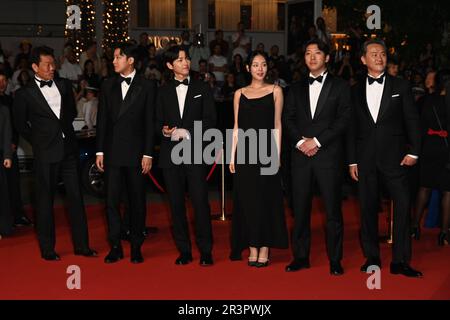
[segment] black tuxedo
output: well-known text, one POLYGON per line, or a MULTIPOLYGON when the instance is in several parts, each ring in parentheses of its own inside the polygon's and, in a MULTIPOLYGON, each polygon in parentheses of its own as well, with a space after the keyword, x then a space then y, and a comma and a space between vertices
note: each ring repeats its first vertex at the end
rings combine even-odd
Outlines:
POLYGON ((352 120, 348 136, 348 143, 347 147, 349 164, 357 164, 359 176, 359 198, 361 206, 361 238, 365 257, 373 259, 379 259, 378 230, 378 220, 379 184, 384 183, 394 203, 393 262, 398 263, 403 262, 408 263, 410 259, 411 244, 409 232, 410 206, 410 193, 408 183, 408 167, 399 165, 406 154, 419 155, 421 140, 421 136, 419 115, 408 82, 404 80, 386 75, 380 106, 376 123, 371 115, 367 101, 366 92, 367 81, 365 80, 353 88, 352 93, 353 103, 352 120))
MULTIPOLYGON (((162 135, 162 127, 166 125, 170 127, 184 128, 189 131, 191 137, 190 142, 193 151, 193 141, 195 140, 194 121, 202 121, 202 126, 203 132, 216 125, 216 111, 215 104, 213 97, 207 84, 199 80, 195 80, 191 78, 185 101, 183 116, 180 115, 176 89, 174 82, 172 81, 160 88, 158 93, 157 114, 157 121, 156 126, 157 134, 162 135)), ((169 138, 163 136, 162 138, 159 159, 159 167, 166 168, 176 166, 171 160, 171 154, 173 147, 179 142, 173 141, 169 138)), ((193 152, 191 152, 191 163, 193 163, 193 152)))
POLYGON ((106 80, 102 86, 100 100, 97 123, 97 152, 103 152, 105 166, 107 199, 106 199, 109 230, 109 240, 112 246, 120 244, 120 230, 121 222, 119 210, 122 186, 127 193, 131 203, 130 214, 131 221, 130 228, 132 244, 139 245, 143 242, 146 215, 145 182, 145 177, 142 173, 142 167, 141 162, 144 155, 153 157, 154 132, 154 110, 156 87, 155 82, 147 80, 141 75, 136 74, 132 81, 124 99, 122 97, 122 90, 120 77, 116 76, 106 80))
MULTIPOLYGON (((159 89, 157 101, 156 124, 157 133, 162 136, 159 162, 159 166, 162 168, 171 206, 175 242, 179 251, 188 254, 192 253, 185 207, 185 182, 187 182, 195 213, 196 237, 197 245, 202 253, 210 253, 212 249, 212 236, 208 195, 208 189, 206 179, 206 166, 202 164, 187 164, 175 165, 171 159, 171 153, 173 148, 178 142, 171 141, 171 139, 162 135, 163 126, 182 128, 188 130, 190 134, 189 142, 192 147, 195 138, 194 127, 194 121, 202 121, 203 130, 214 127, 216 122, 216 114, 214 101, 209 88, 206 83, 191 79, 186 96, 183 115, 181 117, 178 103, 176 87, 173 81, 163 86, 159 89)), ((191 161, 194 155, 192 151, 191 161)))
POLYGON ((34 156, 34 165, 36 176, 36 212, 38 236, 42 253, 54 252, 55 242, 55 236, 53 212, 53 202, 59 174, 61 174, 67 193, 69 204, 69 212, 72 229, 72 235, 75 249, 84 250, 88 249, 88 232, 84 204, 79 179, 78 157, 76 136, 72 124, 76 114, 75 99, 70 81, 63 79, 55 79, 53 86, 56 86, 61 96, 60 113, 59 119, 53 112, 37 84, 33 79, 27 86, 20 89, 16 92, 13 108, 14 121, 17 131, 32 145, 34 156))
POLYGON ((293 143, 291 156, 293 195, 293 204, 295 219, 293 234, 292 238, 294 259, 309 259, 310 245, 310 222, 314 180, 316 181, 321 192, 327 215, 327 248, 330 261, 339 262, 342 258, 343 225, 342 221, 341 202, 342 168, 343 164, 345 132, 350 119, 351 103, 350 87, 346 82, 327 73, 321 90, 314 115, 311 115, 309 85, 307 81, 292 86, 285 102, 283 117, 284 129, 293 143), (308 157, 296 148, 296 145, 303 137, 316 138, 321 145, 316 155, 308 157))

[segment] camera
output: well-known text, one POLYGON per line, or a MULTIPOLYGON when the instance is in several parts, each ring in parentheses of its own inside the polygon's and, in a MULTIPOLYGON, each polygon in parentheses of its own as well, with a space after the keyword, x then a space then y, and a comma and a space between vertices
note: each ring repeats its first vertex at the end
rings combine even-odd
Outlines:
POLYGON ((193 42, 194 45, 199 47, 204 46, 204 35, 201 33, 197 33, 194 35, 193 42))

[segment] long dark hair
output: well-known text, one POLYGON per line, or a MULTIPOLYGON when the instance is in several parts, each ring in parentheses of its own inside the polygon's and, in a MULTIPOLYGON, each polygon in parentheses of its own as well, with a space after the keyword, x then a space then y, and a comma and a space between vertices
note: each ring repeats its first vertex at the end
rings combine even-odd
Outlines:
POLYGON ((268 65, 269 58, 265 52, 262 52, 254 51, 248 56, 247 61, 247 66, 251 66, 256 56, 262 56, 265 60, 268 65))

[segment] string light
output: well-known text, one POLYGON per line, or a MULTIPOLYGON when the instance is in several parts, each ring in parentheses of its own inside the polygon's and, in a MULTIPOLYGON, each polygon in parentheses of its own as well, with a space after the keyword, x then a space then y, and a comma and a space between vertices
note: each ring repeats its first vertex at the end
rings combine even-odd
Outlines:
POLYGON ((65 37, 68 42, 72 43, 76 56, 77 60, 79 60, 80 54, 87 49, 87 46, 90 42, 95 41, 95 0, 65 0, 66 6, 75 5, 79 6, 80 9, 81 27, 80 29, 68 29, 66 25, 65 33, 65 37))
POLYGON ((117 44, 129 40, 128 31, 129 7, 129 0, 117 0, 113 1, 109 0, 104 0, 103 3, 104 8, 103 21, 103 42, 102 44, 103 48, 109 48, 113 47, 117 44))

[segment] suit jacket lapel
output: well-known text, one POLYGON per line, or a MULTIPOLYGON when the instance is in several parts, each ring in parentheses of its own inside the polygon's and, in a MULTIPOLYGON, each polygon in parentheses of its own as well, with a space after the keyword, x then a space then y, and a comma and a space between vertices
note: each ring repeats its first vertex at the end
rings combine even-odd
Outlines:
POLYGON ((111 100, 111 106, 112 110, 110 110, 114 121, 117 120, 123 101, 122 100, 121 82, 119 81, 119 77, 117 77, 115 82, 112 86, 112 92, 108 93, 111 94, 113 98, 111 100))
POLYGON ((306 116, 308 120, 312 120, 311 110, 310 106, 309 87, 309 83, 306 81, 305 80, 302 86, 301 85, 301 89, 300 96, 301 96, 300 105, 301 107, 303 104, 303 108, 306 114, 306 116))
POLYGON ((37 85, 34 79, 31 82, 30 92, 35 99, 35 101, 37 101, 39 106, 51 116, 55 118, 56 119, 58 119, 52 110, 45 98, 40 89, 37 85))
POLYGON ((171 93, 169 95, 168 99, 170 100, 169 102, 169 106, 175 108, 175 110, 174 111, 177 116, 176 122, 180 124, 181 124, 182 115, 180 114, 180 110, 177 93, 175 85, 173 79, 171 83, 169 84, 171 93))
POLYGON ((191 83, 189 84, 187 92, 184 106, 183 110, 183 114, 181 115, 181 119, 183 119, 187 114, 189 107, 190 109, 191 101, 193 100, 193 96, 195 83, 194 83, 191 78, 191 83))
POLYGON ((142 86, 141 79, 139 75, 135 75, 135 76, 129 88, 120 108, 119 115, 118 113, 117 119, 119 119, 133 104, 136 100, 139 95, 140 91, 142 90, 142 86))
POLYGON ((370 119, 371 123, 375 124, 375 122, 370 112, 367 100, 367 80, 363 80, 365 81, 359 85, 359 93, 360 105, 365 111, 367 116, 370 119))
POLYGON ((59 119, 63 119, 64 111, 64 101, 63 96, 64 96, 67 89, 64 85, 64 82, 61 81, 57 79, 55 79, 54 82, 59 91, 61 97, 60 106, 60 115, 59 119))
POLYGON ((314 118, 318 118, 318 117, 323 109, 327 100, 329 94, 331 90, 332 84, 332 79, 333 81, 331 74, 328 73, 328 74, 325 79, 325 81, 321 90, 317 104, 315 112, 314 118))
POLYGON ((392 80, 390 76, 386 75, 385 78, 385 83, 381 100, 379 112, 378 114, 377 121, 381 120, 382 116, 384 115, 390 104, 392 88, 392 80))

